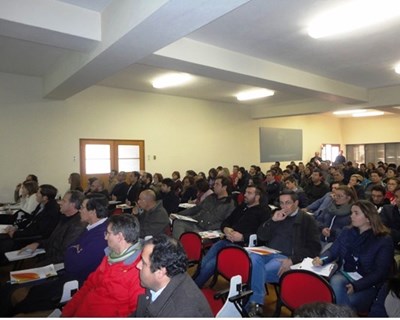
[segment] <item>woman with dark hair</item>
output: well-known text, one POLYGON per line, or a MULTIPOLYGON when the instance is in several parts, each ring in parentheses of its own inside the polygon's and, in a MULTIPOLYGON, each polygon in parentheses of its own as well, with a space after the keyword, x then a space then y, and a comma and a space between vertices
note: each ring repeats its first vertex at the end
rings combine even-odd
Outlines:
POLYGON ((396 201, 394 193, 397 188, 399 185, 399 180, 396 178, 395 177, 387 179, 386 190, 385 198, 389 200, 391 205, 396 205, 396 201))
POLYGON ((365 200, 361 200, 354 203, 351 208, 351 226, 344 229, 327 252, 322 258, 316 257, 313 261, 314 266, 320 266, 332 262, 336 260, 338 264, 338 271, 330 278, 330 283, 336 295, 336 303, 340 305, 348 305, 358 312, 368 312, 377 292, 386 279, 390 271, 392 264, 394 252, 393 242, 390 236, 390 232, 388 228, 384 226, 375 207, 371 202, 365 200))
POLYGON ((179 171, 174 171, 171 176, 174 183, 174 190, 177 196, 181 193, 182 187, 182 181, 179 179, 181 178, 180 173, 179 171))
POLYGON ((218 173, 218 171, 214 168, 210 168, 208 174, 208 181, 210 189, 214 190, 213 189, 214 185, 216 177, 217 177, 218 173))
POLYGON ((83 189, 81 183, 81 177, 79 173, 71 173, 68 179, 68 183, 70 184, 70 189, 71 191, 75 190, 83 192, 83 189))
POLYGON ((237 175, 234 182, 233 181, 234 190, 244 194, 244 193, 249 181, 248 175, 246 170, 244 167, 240 167, 237 173, 237 175))
POLYGON ((212 194, 213 194, 213 192, 209 187, 207 180, 203 178, 202 178, 195 180, 195 184, 197 189, 197 197, 194 201, 190 201, 189 199, 189 203, 193 203, 197 205, 201 203, 207 197, 212 194))
POLYGON ((188 200, 193 200, 197 198, 197 191, 194 182, 194 178, 190 176, 185 176, 182 182, 182 191, 180 197, 181 198, 180 202, 183 203, 187 203, 190 201, 188 200))

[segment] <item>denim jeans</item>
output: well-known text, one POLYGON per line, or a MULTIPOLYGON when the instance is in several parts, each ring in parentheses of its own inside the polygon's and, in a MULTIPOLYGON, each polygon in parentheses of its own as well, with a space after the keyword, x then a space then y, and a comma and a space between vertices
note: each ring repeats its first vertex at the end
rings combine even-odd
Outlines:
POLYGON ((252 269, 251 290, 253 290, 253 295, 250 296, 250 302, 254 302, 260 304, 264 304, 265 295, 266 295, 265 283, 275 283, 279 282, 278 272, 281 266, 281 259, 287 259, 287 256, 280 254, 258 255, 260 254, 250 253, 250 257, 252 262, 252 269))
POLYGON ((201 262, 200 271, 194 281, 201 289, 204 285, 213 274, 215 269, 218 252, 225 247, 238 246, 230 241, 226 240, 220 240, 211 246, 211 247, 207 253, 203 258, 201 262))
POLYGON ((377 291, 375 287, 368 288, 351 294, 347 294, 347 290, 346 285, 350 283, 350 282, 344 275, 337 271, 330 280, 331 287, 332 287, 335 293, 336 299, 336 303, 339 305, 347 305, 354 309, 358 312, 368 312, 373 301, 377 293, 377 291))

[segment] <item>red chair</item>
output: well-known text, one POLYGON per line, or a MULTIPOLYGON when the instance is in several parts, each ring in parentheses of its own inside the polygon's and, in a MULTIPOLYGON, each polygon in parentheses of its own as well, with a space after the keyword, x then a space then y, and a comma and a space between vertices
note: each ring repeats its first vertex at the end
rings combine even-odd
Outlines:
POLYGON ((179 240, 181 243, 186 253, 190 267, 197 265, 197 267, 195 272, 193 276, 193 278, 196 276, 199 271, 203 250, 202 240, 199 234, 194 232, 186 232, 181 235, 179 240))
POLYGON ((212 290, 220 276, 229 281, 236 275, 240 275, 242 280, 242 284, 244 288, 249 289, 251 278, 251 260, 246 250, 240 247, 228 247, 221 249, 217 256, 215 272, 209 288, 203 288, 202 291, 210 305, 214 315, 223 307, 227 292, 222 293, 212 290))
POLYGON ((281 307, 285 306, 292 312, 297 308, 305 304, 316 302, 324 302, 335 303, 336 300, 334 292, 329 283, 322 277, 310 271, 304 270, 291 270, 284 273, 281 277, 279 283, 279 293, 274 316, 278 317, 280 315, 281 307))

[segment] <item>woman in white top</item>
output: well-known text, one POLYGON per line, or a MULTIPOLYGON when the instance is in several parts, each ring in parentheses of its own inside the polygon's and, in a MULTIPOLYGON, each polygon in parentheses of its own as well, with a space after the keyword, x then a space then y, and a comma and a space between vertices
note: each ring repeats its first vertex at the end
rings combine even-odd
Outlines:
POLYGON ((31 181, 25 180, 27 181, 24 181, 21 187, 22 196, 21 197, 21 210, 29 214, 33 212, 36 208, 39 203, 38 203, 36 198, 36 194, 38 190, 38 183, 35 181, 31 181))

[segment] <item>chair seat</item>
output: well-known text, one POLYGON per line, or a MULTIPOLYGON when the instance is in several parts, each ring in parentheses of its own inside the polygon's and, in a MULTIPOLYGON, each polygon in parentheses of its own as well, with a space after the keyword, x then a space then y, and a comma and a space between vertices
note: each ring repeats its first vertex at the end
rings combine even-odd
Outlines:
POLYGON ((201 290, 204 295, 210 306, 214 316, 216 316, 219 311, 220 311, 224 304, 224 301, 221 299, 215 299, 214 296, 217 292, 210 288, 202 288, 201 290))

